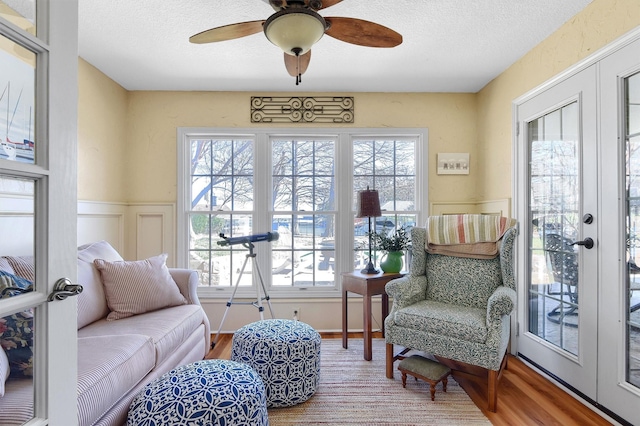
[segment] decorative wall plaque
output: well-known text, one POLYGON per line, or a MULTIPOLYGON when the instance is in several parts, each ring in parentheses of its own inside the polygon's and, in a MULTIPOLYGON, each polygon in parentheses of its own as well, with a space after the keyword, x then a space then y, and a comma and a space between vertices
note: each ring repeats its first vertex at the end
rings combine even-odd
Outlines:
POLYGON ((437 153, 437 174, 469 174, 469 153, 437 153))
POLYGON ((251 123, 354 123, 354 97, 325 96, 323 97, 251 97, 251 123))

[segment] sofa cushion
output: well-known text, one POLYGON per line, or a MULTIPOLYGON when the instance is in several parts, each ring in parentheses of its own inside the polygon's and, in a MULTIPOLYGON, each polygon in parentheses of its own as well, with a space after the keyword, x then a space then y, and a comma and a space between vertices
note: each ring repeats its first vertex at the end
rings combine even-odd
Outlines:
POLYGON ((77 325, 78 329, 98 320, 106 317, 109 313, 109 309, 107 305, 104 289, 99 272, 93 263, 78 259, 77 264, 78 283, 83 286, 83 291, 78 296, 78 308, 77 325))
POLYGON ((150 337, 134 334, 122 334, 115 336, 98 336, 78 338, 78 414, 79 424, 91 424, 95 419, 99 418, 132 389, 155 367, 155 351, 150 337))
POLYGON ((102 240, 97 242, 83 245, 78 248, 78 259, 88 262, 93 262, 94 259, 103 259, 109 261, 122 261, 123 259, 119 253, 106 241, 102 240))
POLYGON ((467 307, 429 300, 424 300, 396 311, 394 319, 395 324, 402 327, 418 330, 434 334, 446 336, 472 342, 482 343, 486 341, 488 331, 486 325, 486 309, 467 307))
POLYGON ((145 260, 135 261, 121 261, 111 262, 101 259, 95 259, 94 264, 100 272, 105 291, 107 303, 111 311, 106 319, 115 320, 163 308, 187 303, 170 274, 166 264, 167 254, 162 254, 145 260))
POLYGON ((77 262, 78 270, 78 283, 83 286, 83 292, 78 295, 78 308, 77 327, 81 328, 93 322, 106 317, 109 312, 103 286, 99 272, 93 263, 94 259, 104 259, 110 261, 119 261, 123 260, 119 253, 105 240, 78 247, 78 258, 77 262))
POLYGON ((5 382, 8 377, 10 373, 9 362, 7 357, 4 351, 0 345, 0 397, 4 396, 5 392, 5 382))
POLYGON ((177 350, 192 333, 203 323, 205 314, 199 305, 182 305, 121 319, 117 321, 109 321, 105 319, 98 321, 78 330, 78 337, 116 335, 125 335, 135 330, 136 333, 151 337, 156 349, 156 364, 160 365, 177 350))
POLYGON ((0 425, 7 426, 17 426, 25 424, 33 418, 34 414, 34 406, 33 402, 34 398, 33 378, 25 378, 27 379, 7 380, 5 387, 5 396, 0 399, 0 425))

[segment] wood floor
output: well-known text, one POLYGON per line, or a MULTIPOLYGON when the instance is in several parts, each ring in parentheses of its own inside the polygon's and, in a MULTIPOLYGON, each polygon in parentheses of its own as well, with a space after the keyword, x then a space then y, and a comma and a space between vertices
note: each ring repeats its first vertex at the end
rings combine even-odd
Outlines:
MULTIPOLYGON (((454 375, 456 380, 494 425, 543 425, 547 426, 556 425, 569 426, 610 425, 611 423, 598 415, 571 396, 537 373, 516 357, 510 356, 508 363, 508 369, 504 372, 499 388, 498 411, 494 413, 486 411, 486 384, 478 378, 458 373, 454 375)), ((206 358, 211 359, 229 359, 231 355, 232 334, 221 334, 213 350, 210 351, 206 358)), ((323 339, 336 338, 341 338, 341 333, 321 333, 323 339)), ((362 338, 362 334, 353 333, 349 337, 362 338)), ((374 333, 374 337, 382 337, 378 334, 374 333)))

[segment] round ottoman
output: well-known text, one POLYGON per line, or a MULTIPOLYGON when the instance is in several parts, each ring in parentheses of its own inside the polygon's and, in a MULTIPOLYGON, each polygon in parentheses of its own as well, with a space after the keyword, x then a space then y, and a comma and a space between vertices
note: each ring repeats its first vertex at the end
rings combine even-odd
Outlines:
POLYGON ((249 364, 261 377, 265 386, 267 407, 285 407, 304 402, 314 394, 319 384, 320 376, 320 351, 321 339, 319 333, 306 323, 298 321, 279 319, 257 321, 242 327, 235 332, 233 338, 231 360, 249 364))
POLYGON ((263 383, 259 375, 248 365, 227 360, 205 360, 178 367, 149 383, 134 399, 130 406, 127 421, 127 426, 194 425, 238 425, 249 426, 269 424, 263 383))

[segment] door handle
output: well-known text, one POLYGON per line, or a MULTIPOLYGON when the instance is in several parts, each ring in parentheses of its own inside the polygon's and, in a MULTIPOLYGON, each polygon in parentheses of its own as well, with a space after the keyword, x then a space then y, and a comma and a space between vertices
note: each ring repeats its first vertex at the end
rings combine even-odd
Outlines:
POLYGON ((576 245, 583 246, 587 249, 590 249, 594 247, 594 241, 592 238, 588 237, 581 241, 577 241, 570 244, 571 246, 576 245))
POLYGON ((72 284, 70 280, 66 278, 61 278, 54 284, 54 289, 48 297, 49 302, 56 300, 63 300, 70 296, 75 296, 79 294, 83 291, 83 286, 76 284, 72 284))

